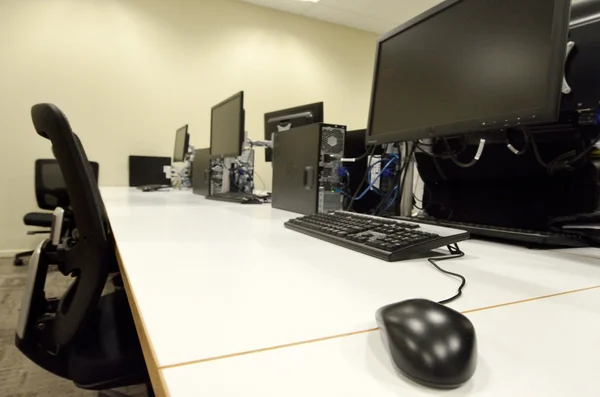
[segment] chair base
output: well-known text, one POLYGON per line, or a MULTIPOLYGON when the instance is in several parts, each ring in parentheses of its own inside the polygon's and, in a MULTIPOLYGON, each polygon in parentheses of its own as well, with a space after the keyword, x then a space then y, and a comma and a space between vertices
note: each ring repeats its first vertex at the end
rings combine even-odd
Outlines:
POLYGON ((14 266, 23 266, 24 264, 23 258, 30 257, 32 256, 33 252, 34 251, 24 251, 26 252, 22 252, 15 255, 13 262, 14 266))

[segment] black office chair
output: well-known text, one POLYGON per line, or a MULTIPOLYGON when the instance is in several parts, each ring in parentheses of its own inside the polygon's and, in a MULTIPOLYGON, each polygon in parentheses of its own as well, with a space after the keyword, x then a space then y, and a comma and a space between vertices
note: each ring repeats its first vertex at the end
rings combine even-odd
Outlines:
MULTIPOLYGON (((40 209, 52 211, 57 207, 66 208, 70 206, 69 198, 61 171, 57 161, 54 159, 38 159, 35 163, 35 192, 37 204, 40 209)), ((49 229, 52 221, 52 213, 48 212, 32 212, 25 215, 23 221, 26 226, 42 227, 46 229, 29 231, 28 230, 27 235, 42 234, 49 233, 49 229)), ((13 262, 15 266, 22 266, 24 263, 23 259, 32 255, 33 251, 25 251, 15 255, 13 262)), ((90 162, 97 182, 99 175, 99 164, 95 162, 90 162)))
POLYGON ((100 396, 114 396, 120 394, 106 390, 138 384, 146 384, 149 395, 153 394, 133 319, 124 290, 118 289, 113 293, 101 295, 110 273, 118 270, 114 243, 94 175, 78 137, 73 133, 67 119, 55 105, 39 104, 32 107, 32 119, 37 133, 51 141, 53 151, 62 172, 70 200, 71 210, 76 223, 76 232, 69 236, 64 235, 60 218, 63 213, 59 207, 55 210, 51 238, 41 242, 32 256, 15 341, 17 348, 37 365, 54 374, 73 381, 79 388, 102 391, 100 396), (73 281, 61 298, 46 298, 44 288, 48 267, 54 263, 63 275, 73 277, 73 281))

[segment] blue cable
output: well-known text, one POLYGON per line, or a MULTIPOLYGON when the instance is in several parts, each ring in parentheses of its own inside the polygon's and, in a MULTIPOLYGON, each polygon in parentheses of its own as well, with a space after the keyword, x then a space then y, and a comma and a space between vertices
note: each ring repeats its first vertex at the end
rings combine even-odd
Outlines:
POLYGON ((381 214, 385 214, 389 209, 396 201, 398 197, 398 187, 397 185, 394 189, 394 195, 391 200, 387 205, 380 213, 381 214))
MULTIPOLYGON (((253 178, 251 174, 245 170, 241 168, 238 168, 238 174, 241 175, 246 175, 251 183, 250 185, 252 190, 254 190, 254 182, 253 178)), ((234 183, 238 188, 241 186, 239 186, 234 182, 234 183)))
POLYGON ((376 165, 381 163, 385 161, 383 160, 379 160, 371 165, 368 169, 368 182, 371 188, 372 186, 371 177, 371 173, 373 169, 376 165))
MULTIPOLYGON (((383 162, 387 160, 388 161, 387 165, 389 165, 389 162, 396 162, 400 159, 398 155, 396 154, 392 154, 391 157, 393 158, 389 159, 382 159, 376 162, 369 167, 368 180, 370 185, 371 184, 375 182, 371 182, 371 172, 374 166, 383 162)), ((382 175, 389 176, 393 174, 393 171, 390 170, 388 173, 383 172, 385 171, 387 167, 383 167, 385 168, 380 171, 379 175, 382 175)))
POLYGON ((397 160, 396 158, 393 159, 388 161, 388 162, 373 181, 370 180, 370 173, 373 167, 378 164, 386 160, 380 160, 374 164, 369 168, 367 172, 369 173, 368 176, 370 184, 367 187, 355 200, 359 200, 363 198, 374 186, 373 186, 376 181, 381 177, 384 172, 390 165, 395 164, 396 164, 397 160))
POLYGON ((347 197, 351 198, 352 197, 345 192, 337 188, 332 190, 336 193, 340 193, 347 197))
POLYGON ((339 169, 338 167, 338 176, 348 176, 350 175, 348 170, 344 167, 340 167, 339 169))

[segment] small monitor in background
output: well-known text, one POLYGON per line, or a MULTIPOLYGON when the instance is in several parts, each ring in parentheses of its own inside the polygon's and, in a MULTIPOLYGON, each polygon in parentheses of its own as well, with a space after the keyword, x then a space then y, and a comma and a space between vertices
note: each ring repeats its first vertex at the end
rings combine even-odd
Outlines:
POLYGON ((167 157, 139 156, 129 156, 129 186, 136 187, 151 185, 171 185, 171 158, 167 157))
POLYGON ((244 93, 242 91, 212 107, 211 112, 211 142, 210 149, 211 158, 218 158, 237 157, 241 156, 245 132, 244 93))
POLYGON ((188 151, 189 143, 188 124, 178 129, 176 132, 174 151, 173 158, 173 162, 184 162, 188 151))
MULTIPOLYGON (((269 141, 272 140, 272 134, 281 131, 285 131, 294 128, 307 125, 324 122, 323 102, 310 104, 266 113, 264 116, 265 122, 265 140, 269 141)), ((265 159, 268 163, 272 161, 272 149, 265 149, 265 159)))

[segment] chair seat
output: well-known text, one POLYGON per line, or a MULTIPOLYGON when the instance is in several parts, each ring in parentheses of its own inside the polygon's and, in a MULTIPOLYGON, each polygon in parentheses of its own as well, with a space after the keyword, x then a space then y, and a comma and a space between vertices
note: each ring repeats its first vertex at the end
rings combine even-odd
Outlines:
POLYGON ((88 323, 84 331, 77 338, 76 342, 70 349, 68 355, 68 370, 69 376, 78 387, 91 390, 103 390, 145 383, 149 382, 149 378, 135 327, 125 292, 121 289, 116 292, 102 296, 93 317, 88 323))
POLYGON ((25 215, 23 219, 25 225, 30 226, 47 227, 51 227, 53 217, 52 213, 33 212, 25 215))

